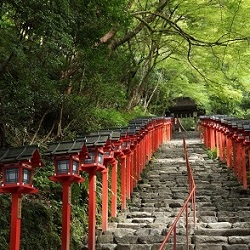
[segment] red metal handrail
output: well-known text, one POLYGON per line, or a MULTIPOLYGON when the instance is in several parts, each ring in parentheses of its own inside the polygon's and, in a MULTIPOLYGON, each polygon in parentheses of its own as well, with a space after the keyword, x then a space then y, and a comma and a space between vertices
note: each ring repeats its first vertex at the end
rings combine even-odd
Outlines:
POLYGON ((173 240, 173 249, 176 250, 177 248, 177 233, 176 235, 177 228, 177 224, 179 221, 181 217, 185 210, 186 220, 186 249, 189 250, 189 233, 188 229, 189 223, 188 213, 189 203, 190 201, 192 206, 193 212, 194 226, 195 228, 196 218, 196 208, 195 201, 196 197, 195 195, 196 187, 195 182, 193 176, 191 167, 189 163, 187 149, 185 137, 183 134, 183 142, 184 152, 187 170, 188 175, 189 187, 189 195, 178 214, 172 224, 162 243, 159 248, 159 250, 163 250, 165 245, 168 241, 171 235, 173 234, 174 239, 173 240))

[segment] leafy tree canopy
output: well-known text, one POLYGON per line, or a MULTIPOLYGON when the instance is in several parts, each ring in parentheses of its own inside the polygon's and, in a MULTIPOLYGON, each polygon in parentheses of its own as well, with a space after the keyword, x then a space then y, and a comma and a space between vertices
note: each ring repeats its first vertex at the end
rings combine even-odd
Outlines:
POLYGON ((83 133, 110 124, 110 120, 117 125, 124 125, 127 117, 125 113, 131 113, 137 107, 143 112, 161 115, 175 97, 187 95, 210 112, 220 112, 247 115, 248 109, 245 99, 249 92, 249 25, 246 21, 250 13, 249 0, 212 0, 195 0, 181 1, 177 0, 109 1, 90 0, 36 1, 23 2, 18 0, 3 0, 1 4, 0 33, 0 92, 1 96, 0 117, 2 144, 18 144, 40 142, 73 136, 77 133, 83 133), (107 110, 105 118, 99 119, 97 110, 107 110), (116 112, 120 112, 122 118, 115 122, 116 112))

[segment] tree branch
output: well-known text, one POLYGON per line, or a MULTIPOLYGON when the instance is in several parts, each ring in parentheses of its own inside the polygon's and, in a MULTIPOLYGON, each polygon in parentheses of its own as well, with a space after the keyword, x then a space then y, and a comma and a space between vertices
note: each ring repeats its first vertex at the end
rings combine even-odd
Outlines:
POLYGON ((145 18, 144 22, 140 22, 140 24, 132 31, 128 31, 126 35, 118 40, 116 40, 112 41, 112 42, 109 47, 110 47, 111 50, 115 50, 115 49, 128 41, 138 34, 145 26, 145 23, 149 24, 149 23, 153 22, 156 18, 157 17, 157 13, 161 13, 163 9, 167 6, 168 2, 168 0, 167 0, 161 4, 156 10, 155 13, 150 13, 149 11, 150 15, 149 16, 145 18))

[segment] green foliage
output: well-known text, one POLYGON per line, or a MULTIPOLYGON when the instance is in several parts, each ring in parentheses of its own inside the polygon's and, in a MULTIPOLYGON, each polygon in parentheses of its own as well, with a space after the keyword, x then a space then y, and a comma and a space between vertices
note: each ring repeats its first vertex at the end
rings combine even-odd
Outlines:
POLYGON ((61 185, 57 183, 53 182, 48 178, 53 175, 54 171, 54 167, 51 165, 49 166, 43 167, 37 170, 34 176, 33 181, 34 186, 40 190, 38 194, 38 196, 42 199, 50 201, 51 200, 59 202, 61 201, 61 185))
POLYGON ((114 109, 98 109, 96 108, 94 112, 95 116, 95 124, 98 125, 99 123, 99 129, 104 128, 119 127, 126 126, 127 124, 127 120, 125 119, 123 114, 114 109))
POLYGON ((9 242, 10 226, 9 228, 10 222, 10 215, 11 205, 10 196, 5 194, 0 194, 0 210, 1 214, 0 219, 1 230, 0 231, 0 249, 8 249, 9 247, 9 242))
POLYGON ((214 150, 207 150, 207 154, 210 159, 216 159, 217 157, 217 148, 212 149, 214 150))
POLYGON ((87 233, 88 215, 88 210, 87 203, 84 204, 80 206, 78 205, 72 205, 72 211, 71 230, 71 245, 70 249, 80 249, 82 248, 84 243, 84 239, 86 236, 88 232, 87 233))
POLYGON ((186 117, 188 118, 181 118, 181 123, 185 130, 187 131, 191 131, 195 130, 195 127, 194 118, 190 118, 186 117))
POLYGON ((22 249, 41 249, 60 249, 61 241, 60 237, 61 223, 61 212, 58 205, 54 201, 52 204, 44 203, 39 200, 35 200, 23 199, 22 218, 23 216, 22 223, 21 245, 22 249))

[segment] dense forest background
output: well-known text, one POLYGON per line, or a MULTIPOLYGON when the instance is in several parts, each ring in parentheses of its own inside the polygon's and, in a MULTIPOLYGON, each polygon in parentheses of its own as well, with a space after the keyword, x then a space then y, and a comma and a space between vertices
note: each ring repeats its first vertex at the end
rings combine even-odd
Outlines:
MULTIPOLYGON (((198 105, 209 113, 225 114, 242 117, 250 117, 250 65, 249 32, 250 0, 73 0, 31 0, 27 1, 17 0, 2 0, 0 4, 0 147, 15 146, 30 144, 39 144, 42 148, 46 143, 57 140, 74 138, 78 134, 83 134, 103 128, 126 125, 129 120, 137 116, 148 114, 162 115, 176 97, 187 96, 195 100, 198 105)), ((60 244, 60 186, 47 180, 53 166, 37 172, 34 184, 42 191, 32 198, 26 198, 23 208, 22 249, 57 249, 60 244), (34 209, 28 209, 31 204, 34 209), (33 235, 34 228, 37 233, 33 235)), ((87 182, 81 186, 74 186, 72 198, 73 213, 72 232, 72 249, 80 249, 85 229, 87 182)), ((9 217, 2 216, 9 208, 8 196, 0 195, 0 249, 7 249, 9 217)))

